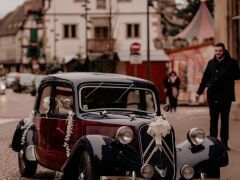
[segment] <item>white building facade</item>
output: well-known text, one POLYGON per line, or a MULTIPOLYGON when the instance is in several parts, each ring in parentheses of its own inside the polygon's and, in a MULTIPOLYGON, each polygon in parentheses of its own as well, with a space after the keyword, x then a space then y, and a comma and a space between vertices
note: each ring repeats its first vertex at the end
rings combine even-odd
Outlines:
MULTIPOLYGON (((45 25, 46 29, 45 40, 45 51, 48 62, 56 58, 61 62, 64 58, 78 54, 81 58, 85 58, 87 53, 89 55, 96 53, 116 52, 118 54, 120 61, 129 61, 130 51, 130 47, 132 43, 136 42, 140 44, 140 48, 141 58, 144 62, 147 58, 147 0, 89 0, 86 7, 86 0, 52 0, 50 9, 45 13, 45 25), (87 15, 87 22, 86 19, 86 13, 87 15)), ((150 59, 153 61, 163 60, 164 61, 169 60, 163 50, 155 48, 154 41, 159 35, 159 21, 160 15, 156 13, 158 5, 154 4, 156 8, 149 6, 149 36, 150 59)))

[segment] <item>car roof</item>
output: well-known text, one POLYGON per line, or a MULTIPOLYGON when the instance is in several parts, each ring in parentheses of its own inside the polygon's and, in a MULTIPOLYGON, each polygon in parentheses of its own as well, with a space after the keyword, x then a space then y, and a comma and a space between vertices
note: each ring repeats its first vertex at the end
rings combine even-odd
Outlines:
POLYGON ((103 82, 101 81, 112 83, 110 82, 125 83, 131 83, 148 84, 152 86, 153 84, 153 83, 147 80, 131 76, 119 74, 103 73, 97 73, 91 72, 93 73, 87 72, 74 72, 72 73, 65 73, 53 74, 46 77, 43 81, 54 80, 66 80, 72 82, 73 82, 73 84, 77 85, 81 83, 88 82, 103 82))

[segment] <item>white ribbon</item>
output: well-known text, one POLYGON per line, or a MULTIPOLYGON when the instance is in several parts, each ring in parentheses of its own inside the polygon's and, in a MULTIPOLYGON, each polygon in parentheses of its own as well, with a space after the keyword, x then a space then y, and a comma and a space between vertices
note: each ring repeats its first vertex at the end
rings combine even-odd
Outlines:
POLYGON ((24 130, 21 138, 21 145, 24 145, 26 137, 26 135, 28 131, 32 126, 33 124, 33 120, 32 122, 34 115, 35 112, 33 111, 29 114, 29 118, 25 118, 24 121, 23 119, 24 125, 21 126, 21 129, 24 130))
POLYGON ((70 154, 70 150, 69 143, 68 143, 70 139, 73 132, 73 122, 74 122, 73 117, 74 113, 71 111, 70 110, 67 120, 67 128, 66 135, 64 139, 64 143, 63 145, 65 148, 66 152, 66 156, 69 157, 70 154))
POLYGON ((164 137, 170 133, 171 127, 171 126, 168 121, 163 118, 165 117, 159 116, 157 117, 155 117, 155 121, 151 122, 147 131, 147 133, 153 137, 155 141, 156 146, 161 152, 162 150, 162 137, 164 137))

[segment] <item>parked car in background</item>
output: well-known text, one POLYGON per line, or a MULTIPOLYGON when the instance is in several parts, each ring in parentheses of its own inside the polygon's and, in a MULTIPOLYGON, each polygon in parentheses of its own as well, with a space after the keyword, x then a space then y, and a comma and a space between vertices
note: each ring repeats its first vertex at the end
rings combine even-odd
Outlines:
POLYGON ((6 80, 5 81, 7 89, 8 88, 12 87, 14 82, 15 82, 17 77, 18 77, 19 73, 17 72, 11 72, 7 74, 6 75, 6 80))
POLYGON ((20 121, 14 134, 11 147, 14 151, 18 152, 19 169, 22 176, 35 176, 38 164, 50 169, 63 172, 62 179, 72 180, 79 179, 94 180, 105 179, 163 179, 167 180, 201 178, 220 178, 220 167, 228 165, 228 154, 223 144, 218 140, 212 137, 205 137, 204 130, 197 128, 192 128, 187 134, 187 139, 179 145, 175 145, 175 134, 173 128, 160 110, 159 94, 155 85, 149 81, 134 77, 115 74, 91 73, 63 73, 48 76, 42 80, 36 95, 32 115, 20 121))
POLYGON ((33 85, 35 77, 35 75, 30 73, 20 73, 19 76, 18 76, 13 84, 13 91, 16 92, 23 92, 21 91, 27 92, 31 92, 33 85))
POLYGON ((1 80, 0 81, 0 94, 5 94, 6 88, 5 81, 1 80))
POLYGON ((40 84, 42 79, 47 76, 45 75, 36 75, 34 79, 33 84, 31 90, 31 95, 34 96, 35 96, 38 88, 40 84))

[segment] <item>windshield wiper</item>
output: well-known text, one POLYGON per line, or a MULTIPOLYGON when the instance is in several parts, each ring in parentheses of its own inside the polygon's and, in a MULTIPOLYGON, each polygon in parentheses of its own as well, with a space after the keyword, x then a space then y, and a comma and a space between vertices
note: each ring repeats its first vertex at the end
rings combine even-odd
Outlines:
POLYGON ((120 94, 122 95, 116 100, 113 102, 119 102, 120 100, 126 93, 133 85, 133 83, 127 88, 129 89, 127 89, 122 93, 124 94, 120 94))
POLYGON ((84 97, 86 99, 94 92, 101 86, 102 86, 103 82, 98 85, 100 86, 98 86, 94 89, 88 94, 84 97))

